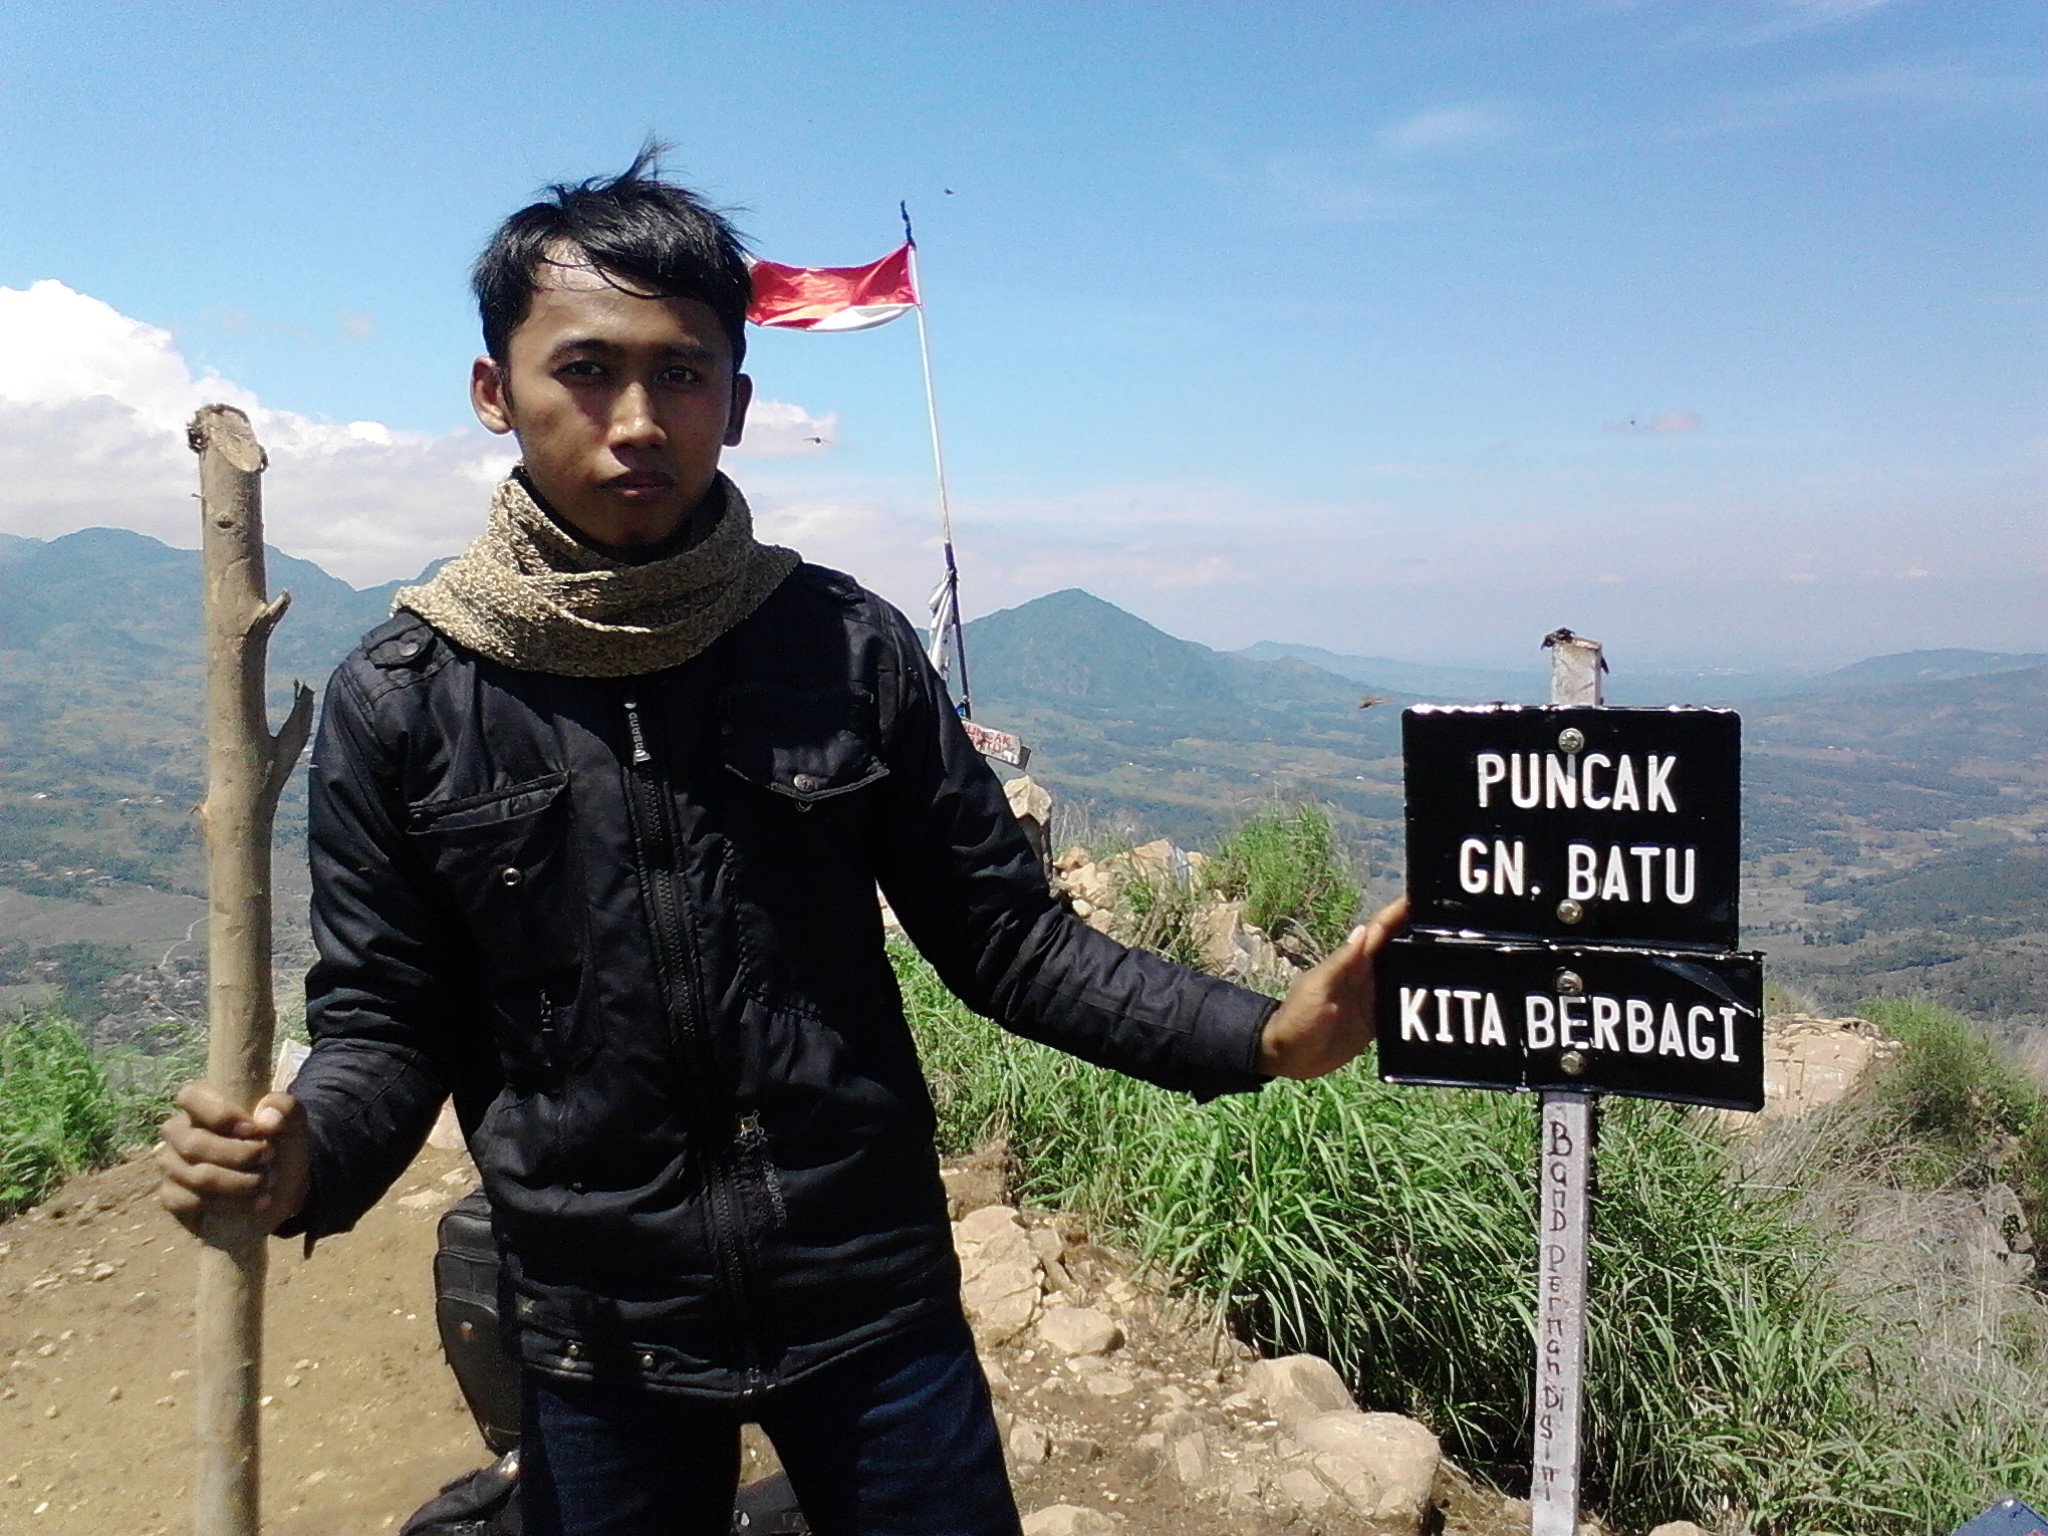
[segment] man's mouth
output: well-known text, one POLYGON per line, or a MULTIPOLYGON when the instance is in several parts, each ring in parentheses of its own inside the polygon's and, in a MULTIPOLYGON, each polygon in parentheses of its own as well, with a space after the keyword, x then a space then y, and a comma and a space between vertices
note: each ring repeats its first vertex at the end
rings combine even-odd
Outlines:
POLYGON ((674 477, 655 473, 635 473, 616 477, 604 482, 604 488, 611 492, 644 496, 661 494, 674 488, 677 482, 674 477))

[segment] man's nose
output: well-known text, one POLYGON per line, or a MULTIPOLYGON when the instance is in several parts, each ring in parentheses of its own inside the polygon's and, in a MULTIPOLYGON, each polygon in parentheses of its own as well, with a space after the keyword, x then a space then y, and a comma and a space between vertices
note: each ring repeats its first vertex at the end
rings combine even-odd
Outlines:
POLYGON ((618 392, 613 401, 610 426, 610 437, 613 444, 623 446, 642 446, 658 444, 664 440, 664 434, 655 413, 652 392, 642 383, 629 383, 618 392))

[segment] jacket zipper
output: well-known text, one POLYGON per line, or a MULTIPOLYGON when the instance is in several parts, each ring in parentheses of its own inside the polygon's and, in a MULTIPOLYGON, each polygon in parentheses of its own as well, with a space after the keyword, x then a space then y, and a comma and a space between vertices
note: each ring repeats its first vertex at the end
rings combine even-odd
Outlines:
POLYGON ((753 1325, 748 1266, 740 1247, 731 1181, 734 1149, 725 1133, 728 1116, 719 1113, 713 1063, 696 988, 697 976, 684 939, 683 900, 675 870, 679 847, 666 791, 655 772, 635 697, 623 700, 630 745, 628 779, 640 870, 654 910, 656 971, 668 1010, 670 1038, 684 1072, 689 1134, 703 1161, 715 1258, 723 1286, 731 1301, 748 1368, 739 1394, 748 1398, 765 1386, 753 1325))

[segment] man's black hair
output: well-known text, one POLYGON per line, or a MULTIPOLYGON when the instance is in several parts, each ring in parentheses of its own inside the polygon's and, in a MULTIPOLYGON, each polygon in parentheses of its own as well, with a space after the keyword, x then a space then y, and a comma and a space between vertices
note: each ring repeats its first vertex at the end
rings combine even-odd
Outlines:
POLYGON ((661 144, 649 141, 620 176, 550 185, 546 199, 523 208, 504 221, 476 262, 472 276, 487 353, 501 364, 507 360, 509 337, 528 312, 546 266, 562 261, 565 248, 572 248, 623 289, 650 296, 698 299, 712 310, 729 335, 735 372, 745 357, 744 326, 752 289, 741 238, 727 218, 686 188, 660 179, 661 144))

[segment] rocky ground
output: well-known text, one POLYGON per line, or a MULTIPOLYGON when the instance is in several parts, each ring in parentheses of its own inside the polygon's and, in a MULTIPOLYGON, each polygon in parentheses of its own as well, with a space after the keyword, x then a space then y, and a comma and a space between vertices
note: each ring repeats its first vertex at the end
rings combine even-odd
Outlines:
MULTIPOLYGON (((1032 1536, 1255 1536, 1413 1529, 1423 1507, 1454 1536, 1502 1536, 1527 1529, 1526 1508, 1480 1489, 1437 1459, 1433 1438, 1407 1420, 1358 1413, 1321 1361, 1261 1364, 1188 1302, 1142 1283, 1128 1257, 1096 1243, 1074 1220, 1003 1205, 998 1161, 989 1157, 948 1169, 970 1300, 1032 1536)), ((194 1246, 155 1206, 153 1165, 144 1158, 74 1180, 47 1204, 0 1227, 0 1529, 10 1536, 151 1536, 188 1529, 193 1436, 192 1341, 194 1246)), ((432 1322, 431 1257, 438 1214, 475 1182, 463 1153, 431 1146, 354 1233, 322 1242, 310 1259, 283 1242, 272 1248, 263 1403, 265 1531, 291 1536, 391 1531, 443 1482, 488 1460, 440 1353, 432 1322)), ((750 1476, 772 1465, 765 1447, 749 1446, 750 1476)))

